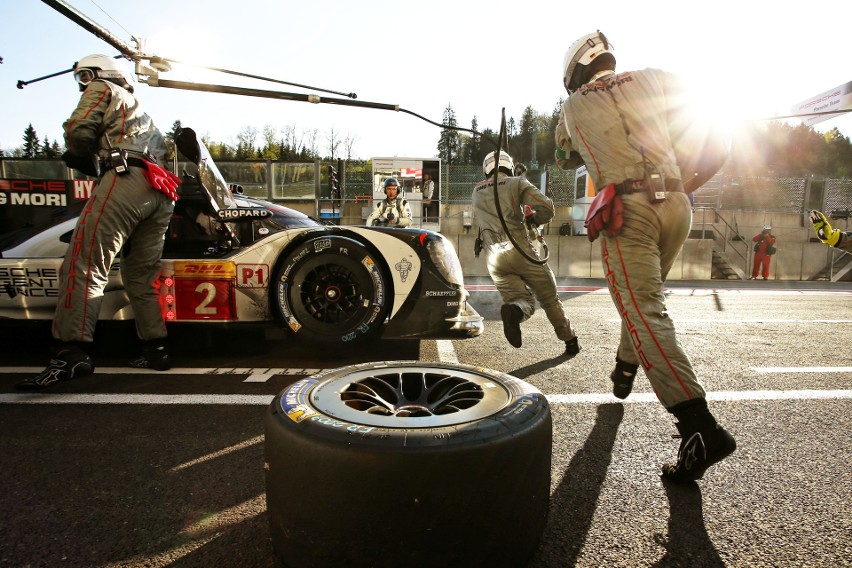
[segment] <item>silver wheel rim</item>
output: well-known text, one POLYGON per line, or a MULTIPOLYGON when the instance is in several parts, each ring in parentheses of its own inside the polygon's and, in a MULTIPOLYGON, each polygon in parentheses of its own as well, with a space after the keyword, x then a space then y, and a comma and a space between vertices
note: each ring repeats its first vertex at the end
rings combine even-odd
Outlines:
POLYGON ((419 428, 442 427, 472 422, 494 414, 506 407, 512 399, 508 390, 491 376, 464 369, 410 365, 388 365, 356 370, 344 376, 324 380, 311 392, 311 403, 316 409, 333 418, 350 423, 389 428, 419 428))

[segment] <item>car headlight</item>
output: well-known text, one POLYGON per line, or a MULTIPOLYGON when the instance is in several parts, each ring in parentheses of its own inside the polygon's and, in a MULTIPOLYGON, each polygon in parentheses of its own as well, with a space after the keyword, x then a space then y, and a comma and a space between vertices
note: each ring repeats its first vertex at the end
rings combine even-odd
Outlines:
POLYGON ((462 268, 457 254, 455 248, 449 240, 438 234, 432 234, 426 243, 426 247, 430 255, 432 261, 440 273, 448 282, 462 286, 464 285, 462 268))

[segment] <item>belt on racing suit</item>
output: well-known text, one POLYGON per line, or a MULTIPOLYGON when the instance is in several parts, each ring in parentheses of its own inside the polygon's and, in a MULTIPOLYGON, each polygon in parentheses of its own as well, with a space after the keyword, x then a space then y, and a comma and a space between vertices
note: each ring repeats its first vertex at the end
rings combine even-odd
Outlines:
MULTIPOLYGON (((647 185, 644 179, 627 179, 619 184, 615 184, 616 194, 621 195, 643 192, 647 192, 647 185)), ((665 192, 684 192, 684 188, 681 180, 667 178, 665 181, 665 192)))
MULTIPOLYGON (((130 167, 145 168, 144 160, 157 164, 157 161, 143 153, 129 150, 125 150, 127 157, 127 165, 130 167)), ((101 175, 114 168, 107 159, 99 159, 99 163, 101 175)))

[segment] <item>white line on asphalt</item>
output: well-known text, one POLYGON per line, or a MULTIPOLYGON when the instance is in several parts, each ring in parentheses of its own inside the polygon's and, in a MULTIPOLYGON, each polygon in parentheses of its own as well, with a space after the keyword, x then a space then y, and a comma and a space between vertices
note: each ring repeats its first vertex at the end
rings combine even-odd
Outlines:
POLYGON ((437 340, 437 348, 440 362, 445 363, 458 364, 459 362, 455 349, 451 340, 437 340))
MULTIPOLYGON (((212 395, 194 394, 190 395, 116 394, 30 393, 0 393, 0 404, 94 404, 157 405, 227 405, 264 406, 270 404, 274 395, 228 395, 224 394, 212 395)), ((852 399, 852 388, 838 390, 771 390, 749 391, 720 391, 707 394, 707 399, 713 401, 750 401, 852 399)), ((628 403, 656 403, 658 398, 652 393, 635 393, 622 402, 609 393, 587 393, 585 394, 551 394, 545 396, 551 404, 569 404, 621 402, 628 403)))
MULTIPOLYGON (((167 371, 158 371, 151 369, 141 369, 126 367, 97 367, 95 375, 149 375, 248 375, 242 382, 266 382, 271 378, 278 375, 289 376, 310 376, 320 373, 324 369, 310 368, 174 368, 167 371)), ((815 366, 811 367, 753 367, 752 370, 758 373, 846 373, 852 372, 852 367, 846 366, 815 366)), ((451 340, 436 340, 440 363, 459 364, 458 357, 451 340)), ((34 374, 41 371, 43 367, 0 367, 0 374, 34 374)))
POLYGON ((848 373, 852 372, 852 367, 754 367, 752 368, 755 372, 762 373, 842 373, 848 373))
MULTIPOLYGON (((250 376, 243 382, 262 382, 273 376, 280 375, 290 376, 313 375, 319 373, 323 369, 311 368, 199 368, 194 367, 182 368, 175 368, 165 371, 158 371, 151 369, 140 369, 128 367, 101 367, 97 366, 95 375, 123 375, 127 374, 138 375, 243 375, 250 376), (256 375, 258 380, 248 380, 256 375)), ((42 371, 44 367, 0 367, 0 373, 17 374, 34 374, 42 371)))
MULTIPOLYGON (((799 319, 774 319, 766 318, 744 319, 695 318, 675 318, 675 324, 696 323, 733 324, 765 324, 784 323, 807 324, 820 324, 824 323, 835 324, 847 324, 852 323, 852 320, 847 319, 837 320, 821 320, 799 319)), ((610 323, 621 323, 621 318, 608 318, 606 321, 610 323)))

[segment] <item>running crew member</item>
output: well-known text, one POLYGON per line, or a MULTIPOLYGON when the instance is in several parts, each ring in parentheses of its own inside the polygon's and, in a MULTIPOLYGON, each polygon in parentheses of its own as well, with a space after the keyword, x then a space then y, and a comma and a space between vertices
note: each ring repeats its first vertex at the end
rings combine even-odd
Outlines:
POLYGON ((483 163, 483 172, 487 179, 477 184, 472 195, 472 207, 480 229, 480 237, 487 256, 487 268, 502 298, 501 316, 505 335, 510 344, 517 348, 522 346, 521 323, 533 315, 537 299, 560 340, 565 342, 565 353, 572 357, 580 351, 578 340, 557 293, 555 278, 547 263, 540 264, 531 262, 515 248, 507 236, 498 216, 495 202, 493 172, 498 167, 498 186, 499 206, 508 229, 518 244, 533 258, 538 258, 538 252, 528 240, 526 223, 540 225, 550 222, 554 215, 553 202, 524 177, 514 177, 514 164, 510 155, 501 151, 498 164, 495 151, 488 154, 483 163))
POLYGON ((682 437, 677 462, 663 466, 663 476, 680 483, 701 478, 707 468, 732 453, 737 445, 731 435, 718 424, 706 405, 705 393, 676 337, 674 325, 666 310, 663 284, 690 230, 691 207, 688 195, 717 173, 727 157, 726 139, 698 122, 700 115, 690 111, 683 91, 674 75, 655 69, 616 74, 613 47, 601 32, 581 36, 567 51, 563 65, 563 81, 569 95, 562 108, 562 119, 556 131, 558 164, 565 169, 585 164, 599 192, 586 220, 590 240, 601 237, 602 264, 612 298, 622 320, 621 337, 611 378, 616 397, 627 398, 640 364, 662 405, 678 419, 676 426, 682 437))

